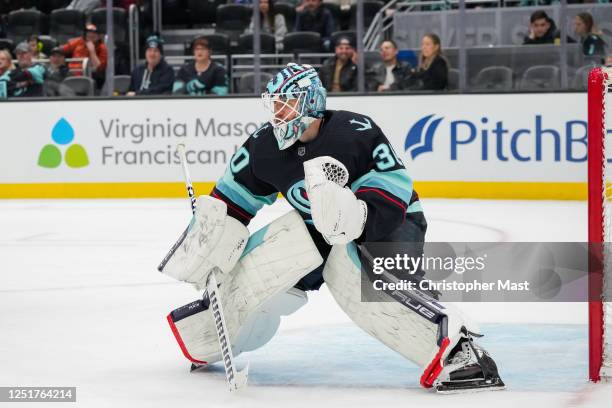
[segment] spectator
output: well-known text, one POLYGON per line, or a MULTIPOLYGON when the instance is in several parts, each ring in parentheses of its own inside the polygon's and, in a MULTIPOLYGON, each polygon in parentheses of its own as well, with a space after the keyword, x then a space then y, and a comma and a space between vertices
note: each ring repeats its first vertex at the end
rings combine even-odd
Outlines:
MULTIPOLYGON (((276 50, 281 53, 283 47, 283 39, 287 32, 287 28, 285 19, 283 15, 279 13, 275 14, 273 0, 260 0, 259 6, 260 12, 260 18, 261 32, 271 34, 275 36, 276 50)), ((246 33, 250 33, 254 32, 254 23, 252 20, 249 27, 246 31, 246 33)))
POLYGON ((409 89, 418 90, 443 90, 447 88, 448 82, 448 64, 442 52, 440 39, 436 34, 430 33, 424 36, 421 43, 421 53, 419 57, 419 65, 410 80, 412 83, 409 89))
POLYGON ((530 20, 530 34, 524 38, 523 44, 526 45, 554 44, 559 37, 559 33, 556 26, 555 22, 547 15, 545 11, 539 10, 532 13, 530 20))
POLYGON ((380 50, 382 62, 374 66, 372 70, 368 73, 368 90, 380 92, 401 90, 406 88, 408 84, 407 82, 411 74, 411 67, 404 62, 401 62, 397 60, 398 50, 396 43, 392 40, 385 40, 381 45, 380 50))
POLYGON ((345 37, 338 38, 335 48, 335 56, 325 61, 319 72, 319 75, 324 87, 329 91, 334 92, 351 92, 357 90, 357 65, 355 64, 356 54, 354 49, 350 42, 349 38, 345 37))
MULTIPOLYGON (((104 82, 105 73, 108 57, 108 51, 97 28, 94 24, 87 24, 85 28, 85 32, 83 36, 71 39, 62 48, 64 55, 69 58, 83 59, 88 58, 92 73, 92 77, 100 88, 104 82)), ((82 62, 75 61, 68 64, 71 71, 77 75, 82 75, 82 62)))
POLYGON ((321 36, 325 48, 329 50, 329 43, 331 35, 335 30, 335 23, 330 11, 322 6, 322 0, 304 0, 303 4, 304 10, 296 15, 295 31, 309 31, 318 32, 321 36))
POLYGON ((43 44, 38 40, 38 36, 36 35, 31 35, 28 39, 28 43, 32 52, 33 58, 33 59, 38 60, 43 59, 47 59, 47 55, 42 52, 43 44))
POLYGON ((5 49, 1 49, 0 52, 0 78, 3 77, 8 74, 11 70, 15 69, 15 67, 13 63, 12 62, 12 57, 11 53, 7 50, 5 49))
POLYGON ((56 47, 51 50, 49 58, 49 62, 46 66, 45 79, 54 81, 59 83, 71 75, 70 71, 67 65, 66 65, 64 53, 60 47, 56 47))
POLYGON ((100 0, 72 0, 70 4, 65 8, 71 9, 82 11, 85 15, 89 16, 95 9, 101 6, 100 0))
POLYGON ((127 96, 142 95, 154 95, 167 94, 171 93, 175 76, 174 71, 163 58, 163 39, 158 35, 151 35, 146 40, 145 63, 135 68, 131 75, 131 79, 129 89, 127 96))
POLYGON ((576 15, 574 19, 574 32, 579 36, 583 49, 584 56, 599 56, 602 60, 605 55, 605 43, 602 38, 600 33, 595 29, 593 17, 589 12, 583 12, 576 15))
POLYGON ((51 50, 49 57, 49 63, 45 66, 44 96, 75 96, 75 92, 70 88, 62 83, 63 80, 71 75, 70 71, 65 61, 65 57, 61 48, 60 47, 56 47, 51 50))
POLYGON ((5 49, 1 49, 0 52, 0 99, 5 99, 8 95, 8 89, 7 84, 10 80, 10 72, 16 68, 12 62, 12 56, 9 51, 5 49))
POLYGON ((32 97, 43 96, 43 90, 42 86, 44 77, 44 66, 33 63, 33 56, 29 44, 23 41, 14 49, 17 56, 18 66, 8 74, 10 78, 7 85, 8 91, 8 96, 25 97, 32 97))
POLYGON ((198 96, 207 94, 226 95, 228 92, 228 79, 226 71, 221 65, 211 60, 211 55, 212 51, 207 38, 199 37, 192 42, 192 50, 195 60, 186 62, 179 71, 173 86, 174 93, 198 96))

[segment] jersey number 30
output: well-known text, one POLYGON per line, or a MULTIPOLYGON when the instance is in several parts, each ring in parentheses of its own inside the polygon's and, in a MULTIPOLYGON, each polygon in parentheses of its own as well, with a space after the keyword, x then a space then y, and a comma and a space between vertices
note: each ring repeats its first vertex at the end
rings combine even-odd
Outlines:
POLYGON ((249 154, 247 150, 242 146, 233 156, 230 162, 230 168, 233 174, 237 174, 241 170, 248 164, 249 160, 249 154))
POLYGON ((375 161, 377 168, 382 171, 387 170, 393 167, 398 163, 403 166, 403 164, 390 146, 384 143, 380 143, 373 151, 373 157, 375 161))

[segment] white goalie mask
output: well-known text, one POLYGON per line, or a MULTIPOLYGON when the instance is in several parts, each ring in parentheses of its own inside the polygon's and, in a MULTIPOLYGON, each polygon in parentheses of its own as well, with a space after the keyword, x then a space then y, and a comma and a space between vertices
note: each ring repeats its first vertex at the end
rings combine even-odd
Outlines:
POLYGON ((300 65, 291 62, 273 78, 266 86, 266 91, 262 95, 264 106, 273 116, 270 121, 280 150, 288 148, 298 140, 306 128, 316 119, 322 117, 325 109, 326 91, 321 82, 315 69, 309 65, 300 65))

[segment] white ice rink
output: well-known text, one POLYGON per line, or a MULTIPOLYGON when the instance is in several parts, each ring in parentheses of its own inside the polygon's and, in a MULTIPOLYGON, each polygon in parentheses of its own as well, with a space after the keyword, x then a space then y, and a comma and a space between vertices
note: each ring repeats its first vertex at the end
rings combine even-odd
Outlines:
MULTIPOLYGON (((187 200, 14 200, 0 201, 0 386, 77 386, 77 403, 65 405, 84 407, 343 407, 399 406, 404 407, 612 407, 612 387, 587 385, 586 304, 464 304, 464 309, 481 322, 486 335, 482 342, 495 358, 509 390, 501 392, 442 396, 418 388, 419 369, 354 327, 325 289, 310 294, 310 303, 284 321, 278 334, 266 347, 238 358, 239 366, 250 360, 250 387, 237 395, 228 393, 222 367, 214 366, 206 372, 189 373, 189 365, 182 355, 164 319, 169 311, 200 297, 190 286, 175 282, 155 271, 158 263, 191 218, 187 200)), ((425 200, 424 205, 429 224, 428 241, 586 241, 586 202, 446 200, 425 200)), ((263 212, 252 224, 253 231, 289 209, 286 203, 281 202, 263 212)))

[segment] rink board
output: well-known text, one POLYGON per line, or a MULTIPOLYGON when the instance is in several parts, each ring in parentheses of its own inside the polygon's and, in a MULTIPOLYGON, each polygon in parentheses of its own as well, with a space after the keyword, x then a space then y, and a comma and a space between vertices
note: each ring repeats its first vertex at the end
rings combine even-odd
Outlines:
MULTIPOLYGON (((0 114, 3 125, 0 153, 0 198, 78 198, 183 197, 182 176, 175 149, 179 143, 185 143, 191 172, 200 193, 207 193, 241 144, 267 120, 268 116, 257 98, 208 98, 204 99, 111 100, 4 102, 0 114), (26 111, 36 113, 32 120, 15 120, 26 115, 26 111)), ((390 140, 397 157, 405 163, 420 195, 426 197, 522 199, 586 199, 586 95, 581 93, 546 94, 427 95, 347 96, 329 98, 329 108, 363 112, 369 119, 359 114, 346 126, 354 128, 356 136, 366 127, 378 125, 390 140)))

